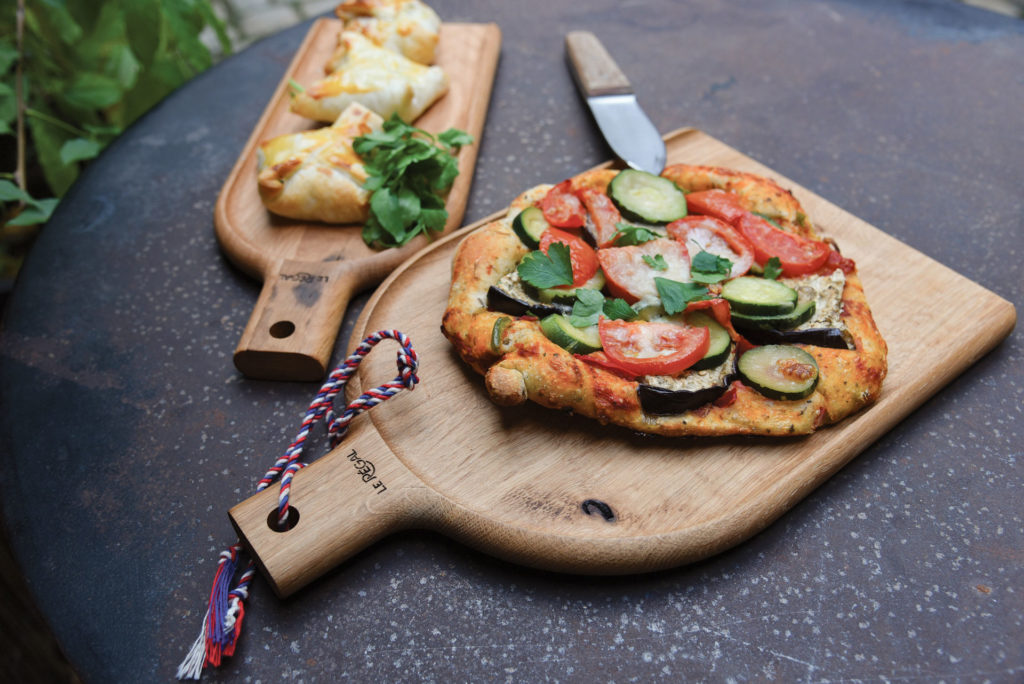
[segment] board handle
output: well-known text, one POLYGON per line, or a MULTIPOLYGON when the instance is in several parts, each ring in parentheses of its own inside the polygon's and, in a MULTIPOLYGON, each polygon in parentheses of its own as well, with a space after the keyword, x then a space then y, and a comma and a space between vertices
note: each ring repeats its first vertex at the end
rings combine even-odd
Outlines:
POLYGON ((303 381, 321 380, 325 377, 333 348, 347 305, 359 283, 358 277, 342 262, 318 262, 283 260, 276 269, 266 278, 253 312, 234 353, 234 365, 246 376, 257 379, 303 381))
POLYGON ((289 498, 291 527, 286 530, 277 530, 279 489, 276 484, 238 504, 228 512, 238 535, 279 597, 287 597, 379 539, 393 532, 420 524, 437 504, 438 495, 421 484, 389 449, 371 422, 356 424, 341 445, 294 475, 289 498))

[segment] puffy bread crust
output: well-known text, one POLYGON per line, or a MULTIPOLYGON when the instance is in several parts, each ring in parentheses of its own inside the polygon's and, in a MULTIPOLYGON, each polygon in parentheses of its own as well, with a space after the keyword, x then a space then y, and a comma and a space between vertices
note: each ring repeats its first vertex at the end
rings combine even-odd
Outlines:
POLYGON ((366 221, 370 194, 362 187, 367 177, 362 161, 351 147, 356 137, 381 129, 383 121, 378 115, 355 103, 346 109, 332 126, 281 136, 262 143, 258 149, 258 189, 260 197, 267 209, 274 213, 294 219, 323 221, 330 223, 349 223, 366 221))
MULTIPOLYGON (((433 64, 441 23, 440 18, 433 9, 418 0, 346 0, 336 7, 335 14, 344 22, 343 30, 358 32, 376 44, 421 64, 433 64)), ((336 53, 326 67, 327 73, 336 70, 336 60, 343 56, 336 53)))
POLYGON ((337 61, 337 69, 292 97, 291 111, 307 118, 333 123, 343 110, 352 103, 359 103, 386 119, 395 113, 406 122, 414 121, 434 102, 447 92, 449 80, 447 75, 440 67, 423 65, 408 59, 397 53, 378 46, 359 33, 344 30, 339 37, 339 48, 344 53, 337 61))
MULTIPOLYGON (((516 199, 505 218, 486 225, 468 235, 458 247, 453 262, 453 279, 447 308, 442 321, 442 331, 468 364, 485 377, 485 386, 495 403, 512 406, 528 399, 551 408, 566 409, 601 421, 643 432, 672 436, 777 435, 809 434, 821 426, 838 421, 878 399, 886 372, 886 346, 872 318, 857 273, 848 274, 843 294, 843 316, 856 345, 856 350, 840 350, 800 345, 816 358, 820 371, 818 387, 809 397, 798 401, 774 401, 737 382, 734 402, 721 406, 708 404, 678 415, 653 416, 643 413, 636 394, 638 383, 582 361, 545 338, 536 320, 518 319, 486 309, 487 289, 513 269, 527 250, 511 229, 512 218, 524 207, 541 198, 550 186, 534 188, 516 199), (511 318, 496 346, 492 346, 493 325, 500 317, 511 318)), ((573 179, 573 187, 605 187, 615 171, 589 172, 573 179)), ((772 195, 772 186, 744 183, 738 193, 749 192, 748 200, 772 195)))
POLYGON ((666 167, 662 175, 670 179, 687 192, 717 189, 733 192, 740 196, 746 209, 768 216, 794 232, 818 240, 799 203, 789 190, 783 188, 771 180, 757 175, 725 168, 682 164, 666 167))

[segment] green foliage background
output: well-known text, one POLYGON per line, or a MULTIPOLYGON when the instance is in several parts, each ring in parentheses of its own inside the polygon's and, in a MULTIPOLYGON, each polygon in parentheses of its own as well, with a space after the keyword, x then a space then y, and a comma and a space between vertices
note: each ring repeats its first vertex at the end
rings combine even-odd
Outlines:
POLYGON ((0 171, 0 200, 4 206, 0 253, 0 278, 13 278, 27 244, 87 163, 126 127, 174 89, 212 64, 211 53, 198 36, 208 26, 214 30, 225 54, 232 49, 224 25, 214 13, 208 0, 0 0, 0 147, 3 151, 3 167, 0 171), (26 172, 20 179, 15 166, 19 141, 17 121, 20 108, 25 123, 20 141, 26 152, 26 172), (17 16, 23 10, 23 27, 19 52, 17 16), (17 86, 20 71, 21 98, 17 86))

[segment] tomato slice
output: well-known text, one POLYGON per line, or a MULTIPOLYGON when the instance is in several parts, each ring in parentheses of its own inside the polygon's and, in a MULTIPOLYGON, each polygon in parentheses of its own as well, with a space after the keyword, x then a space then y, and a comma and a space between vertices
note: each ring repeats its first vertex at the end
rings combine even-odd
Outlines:
POLYGON ((825 263, 831 250, 827 243, 812 240, 778 229, 761 217, 748 213, 736 222, 736 228, 753 244, 756 262, 763 265, 770 257, 778 257, 783 275, 787 277, 799 276, 816 271, 825 263))
POLYGON ((551 188, 548 192, 538 203, 539 207, 550 225, 563 228, 578 228, 583 226, 585 222, 585 213, 583 205, 579 198, 572 192, 570 180, 566 180, 551 188))
POLYGON ((684 245, 690 254, 691 259, 701 250, 729 259, 733 263, 729 277, 734 278, 741 276, 749 270, 754 260, 754 249, 750 241, 729 224, 719 219, 704 215, 690 215, 667 225, 667 231, 670 236, 684 245))
POLYGON ((673 239, 663 238, 643 243, 639 245, 601 249, 597 255, 607 281, 607 289, 613 296, 621 298, 632 304, 640 300, 657 300, 658 294, 655 278, 662 277, 682 282, 690 281, 690 262, 686 247, 673 239), (662 257, 665 268, 661 271, 651 265, 658 256, 662 257))
POLYGON ((601 319, 597 327, 605 354, 612 363, 625 371, 637 376, 648 375, 676 375, 692 365, 707 353, 710 341, 708 327, 688 327, 662 322, 643 322, 601 319))
POLYGON ((741 218, 749 212, 741 203, 736 195, 727 191, 716 189, 694 192, 686 195, 688 211, 693 214, 701 214, 714 217, 733 225, 741 218))
POLYGON ((542 235, 539 244, 540 249, 546 254, 550 245, 554 243, 562 243, 568 246, 570 251, 570 259, 573 275, 573 286, 578 287, 583 285, 595 275, 599 265, 597 252, 579 236, 556 228, 548 228, 542 235))
POLYGON ((592 234, 599 249, 613 245, 617 229, 616 225, 623 220, 620 212, 606 193, 590 188, 584 188, 579 192, 579 196, 585 206, 593 225, 592 234))
POLYGON ((842 256, 838 251, 831 249, 825 262, 819 270, 821 274, 826 275, 833 273, 838 268, 848 275, 856 269, 855 261, 842 256))

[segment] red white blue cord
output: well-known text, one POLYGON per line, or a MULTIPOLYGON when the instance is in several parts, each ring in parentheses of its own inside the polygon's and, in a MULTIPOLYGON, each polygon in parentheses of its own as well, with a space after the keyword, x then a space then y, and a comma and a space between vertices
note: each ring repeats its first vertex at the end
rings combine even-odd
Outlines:
MULTIPOLYGON (((321 420, 325 421, 331 447, 336 447, 348 430, 349 425, 356 416, 385 401, 404 389, 412 390, 418 382, 418 358, 407 335, 395 330, 383 330, 369 335, 349 357, 331 373, 308 408, 297 437, 278 460, 270 467, 256 487, 258 493, 280 479, 278 502, 278 524, 285 528, 288 519, 290 491, 294 474, 307 464, 299 460, 310 431, 321 420), (398 375, 389 382, 369 390, 348 404, 339 417, 334 414, 334 399, 345 387, 363 359, 377 343, 385 339, 394 339, 402 346, 397 355, 398 375)), ((221 553, 201 631, 176 673, 177 679, 198 679, 206 666, 218 667, 224 657, 233 655, 240 632, 249 586, 255 574, 255 563, 251 559, 233 589, 229 587, 237 569, 242 547, 239 541, 221 553)))

